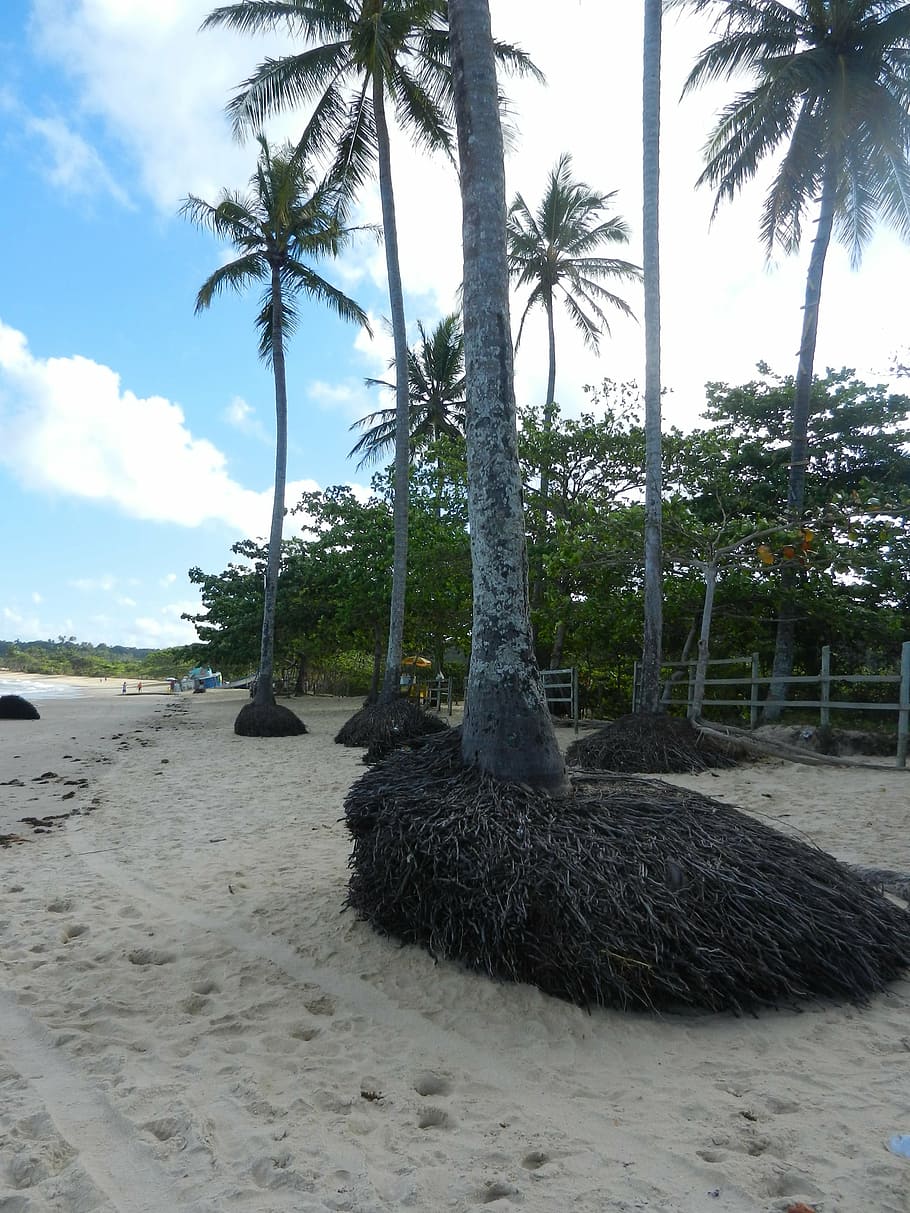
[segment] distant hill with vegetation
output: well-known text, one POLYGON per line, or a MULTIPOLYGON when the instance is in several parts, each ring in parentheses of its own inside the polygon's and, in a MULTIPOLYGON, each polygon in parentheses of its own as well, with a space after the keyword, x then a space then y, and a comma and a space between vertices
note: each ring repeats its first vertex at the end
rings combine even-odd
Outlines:
POLYGON ((57 640, 35 641, 0 641, 0 669, 32 674, 73 675, 96 677, 163 677, 180 676, 195 663, 194 648, 154 649, 80 642, 74 637, 61 637, 57 640))

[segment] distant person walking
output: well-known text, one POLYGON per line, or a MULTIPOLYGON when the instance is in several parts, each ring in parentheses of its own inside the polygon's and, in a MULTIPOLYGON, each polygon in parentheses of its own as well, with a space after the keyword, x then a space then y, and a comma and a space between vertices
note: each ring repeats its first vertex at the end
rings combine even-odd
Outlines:
POLYGON ((141 680, 140 680, 137 685, 138 694, 142 692, 142 684, 141 680))
POLYGON ((126 695, 127 691, 127 685, 126 681, 123 681, 122 685, 121 694, 126 695))

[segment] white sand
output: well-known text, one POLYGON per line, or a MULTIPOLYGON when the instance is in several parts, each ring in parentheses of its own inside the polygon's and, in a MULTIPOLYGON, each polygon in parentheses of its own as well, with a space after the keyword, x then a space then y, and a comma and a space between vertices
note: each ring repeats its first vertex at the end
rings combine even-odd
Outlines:
MULTIPOLYGON (((311 733, 299 739, 252 740, 234 736, 231 726, 244 694, 226 691, 177 697, 120 696, 110 683, 82 700, 38 701, 41 722, 0 722, 0 831, 27 837, 0 854, 0 1213, 229 1213, 513 1209, 537 1213, 776 1213, 800 1202, 819 1213, 910 1213, 910 1162, 886 1149, 892 1134, 910 1132, 910 982, 899 983, 865 1009, 827 1007, 748 1018, 589 1014, 528 988, 495 984, 378 937, 340 908, 346 887, 347 834, 339 821, 345 789, 363 769, 359 751, 335 746, 332 737, 357 703, 307 699, 300 706, 311 733), (42 834, 19 822, 74 811, 42 834)), ((811 768, 771 762, 718 775, 677 780, 805 831, 841 858, 910 870, 910 777, 906 772, 811 768)))

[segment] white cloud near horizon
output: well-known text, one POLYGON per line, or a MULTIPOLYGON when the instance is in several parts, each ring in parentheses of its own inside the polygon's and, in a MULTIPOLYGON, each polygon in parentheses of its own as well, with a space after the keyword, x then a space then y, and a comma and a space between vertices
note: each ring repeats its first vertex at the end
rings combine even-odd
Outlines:
MULTIPOLYGON (((225 456, 210 440, 193 436, 180 406, 160 396, 141 398, 122 386, 118 374, 109 368, 81 356, 41 359, 32 356, 24 335, 0 321, 0 461, 26 489, 112 503, 123 513, 145 521, 196 527, 208 523, 223 524, 242 535, 261 536, 268 533, 272 502, 272 487, 257 492, 244 487, 230 477, 225 456)), ((286 501, 292 504, 302 492, 319 487, 307 479, 288 483, 286 501)))

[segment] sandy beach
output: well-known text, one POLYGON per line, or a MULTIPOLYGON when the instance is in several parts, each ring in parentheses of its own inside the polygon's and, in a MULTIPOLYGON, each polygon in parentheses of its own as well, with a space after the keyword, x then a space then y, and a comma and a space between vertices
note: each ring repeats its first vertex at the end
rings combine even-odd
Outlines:
MULTIPOLYGON (((0 834, 19 838, 0 851, 0 1213, 379 1213, 522 1209, 528 1213, 786 1213, 910 1213, 910 1160, 888 1150, 889 1138, 910 1132, 910 980, 896 984, 866 1007, 820 1006, 748 1017, 590 1014, 526 987, 497 984, 377 936, 342 908, 350 844, 340 818, 345 791, 362 770, 361 753, 332 742, 358 701, 317 698, 294 702, 311 732, 296 739, 238 739, 231 729, 244 692, 120 696, 118 684, 88 680, 81 698, 36 700, 41 721, 0 721, 0 834)), ((910 773, 879 768, 813 768, 769 760, 716 774, 673 779, 799 831, 846 861, 910 871, 910 773)))

